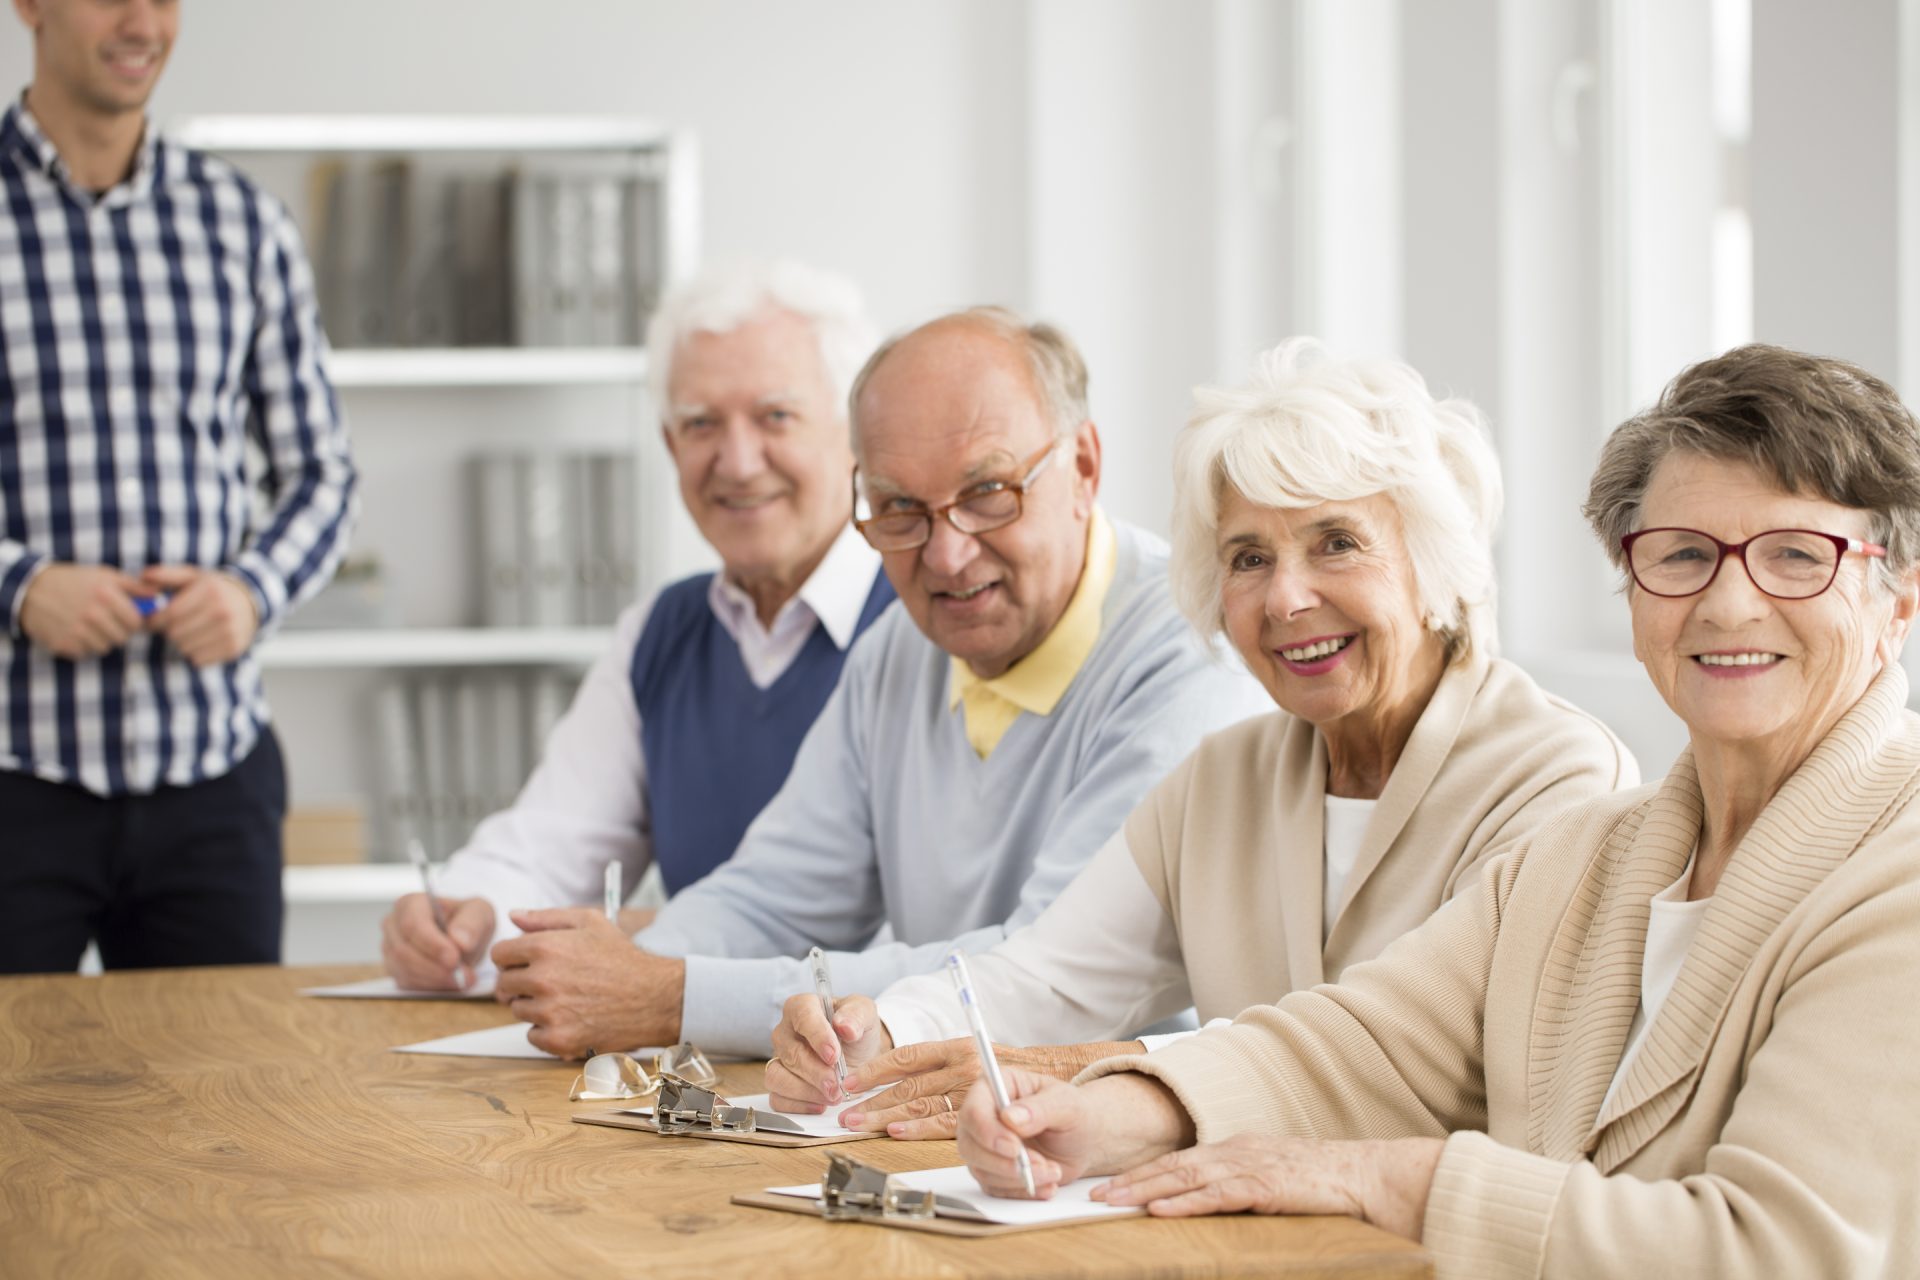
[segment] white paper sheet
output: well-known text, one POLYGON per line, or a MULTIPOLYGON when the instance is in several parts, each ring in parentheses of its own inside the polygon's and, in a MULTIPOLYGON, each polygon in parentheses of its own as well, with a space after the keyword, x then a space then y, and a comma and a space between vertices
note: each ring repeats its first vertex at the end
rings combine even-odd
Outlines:
MULTIPOLYGON (((393 1051, 400 1052, 468 1057, 480 1057, 559 1061, 557 1057, 537 1048, 528 1041, 529 1024, 517 1021, 505 1025, 397 1047, 393 1051)), ((629 1051, 629 1057, 649 1060, 661 1051, 653 1046, 629 1051)))
POLYGON ((479 980, 473 988, 463 991, 421 991, 400 988, 392 977, 383 977, 352 983, 302 989, 300 994, 305 996, 331 998, 413 999, 491 999, 494 990, 493 971, 482 970, 479 980))
MULTIPOLYGON (((778 1115, 795 1122, 809 1136, 836 1136, 865 1131, 849 1129, 839 1123, 836 1117, 841 1111, 882 1091, 877 1089, 851 1097, 823 1114, 813 1115, 776 1111, 770 1104, 770 1094, 740 1095, 724 1094, 730 1104, 778 1115)), ((627 1113, 643 1116, 652 1116, 652 1106, 629 1108, 627 1113)), ((819 1185, 815 1184, 812 1192, 817 1195, 819 1185)))
MULTIPOLYGON (((893 1174, 894 1180, 912 1190, 931 1191, 943 1200, 960 1201, 985 1221, 1009 1225, 1031 1225, 1085 1219, 1138 1215, 1138 1207, 1114 1206, 1090 1200, 1089 1191, 1109 1180, 1103 1177, 1080 1179, 1059 1187, 1049 1200, 1010 1199, 990 1196, 981 1189, 965 1165, 893 1174)), ((821 1186, 817 1183, 766 1189, 771 1193, 818 1201, 821 1186)))

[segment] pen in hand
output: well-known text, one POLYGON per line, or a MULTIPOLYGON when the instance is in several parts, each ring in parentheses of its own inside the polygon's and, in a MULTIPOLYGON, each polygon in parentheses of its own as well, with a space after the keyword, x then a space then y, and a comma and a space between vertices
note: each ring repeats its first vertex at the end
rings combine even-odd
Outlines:
MULTIPOLYGON (((948 954, 946 962, 975 1042, 982 1069, 998 1110, 1003 1113, 1012 1104, 961 952, 956 949, 948 954)), ((1015 1159, 1026 1194, 1031 1198, 1037 1198, 1030 1154, 1025 1145, 1016 1137, 1015 1159)))
POLYGON ((844 1083, 846 1076, 845 1051, 844 1046, 838 1044, 837 1034, 832 1031, 835 1004, 827 960, 820 947, 814 946, 809 951, 808 958, 816 992, 821 1002, 823 1014, 828 1024, 829 1032, 836 1035, 836 1056, 835 1061, 836 1079, 841 1095, 845 1095, 844 1083))
MULTIPOLYGON (((409 857, 420 877, 424 893, 437 929, 456 948, 456 953, 460 954, 459 943, 452 937, 444 909, 432 883, 428 858, 423 845, 417 837, 410 837, 407 846, 409 857)), ((463 958, 455 966, 455 977, 463 989, 469 985, 469 970, 463 958)))

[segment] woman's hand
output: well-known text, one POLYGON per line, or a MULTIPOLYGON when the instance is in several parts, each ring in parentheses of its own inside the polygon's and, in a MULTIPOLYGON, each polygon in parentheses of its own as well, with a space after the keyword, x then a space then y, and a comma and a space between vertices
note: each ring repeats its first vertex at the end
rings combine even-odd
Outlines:
POLYGON ((767 1064, 765 1079, 771 1104, 776 1110, 802 1114, 818 1114, 862 1087, 856 1084, 858 1069, 893 1046, 872 999, 857 995, 837 999, 830 1023, 817 994, 809 992, 791 996, 784 1004, 781 1020, 772 1033, 774 1055, 767 1064), (834 1065, 843 1055, 847 1065, 846 1088, 842 1089, 834 1065))
POLYGON ((1420 1237, 1427 1196, 1443 1144, 1438 1138, 1385 1141, 1336 1141, 1244 1134, 1223 1141, 1169 1153, 1120 1175, 1092 1192, 1093 1198, 1115 1205, 1144 1206, 1152 1215, 1173 1217, 1246 1212, 1277 1214, 1338 1214, 1356 1217, 1413 1240, 1420 1237))
MULTIPOLYGON (((848 1074, 847 1091, 852 1094, 895 1080, 899 1083, 842 1114, 839 1121, 848 1128, 885 1133, 898 1140, 948 1139, 956 1135, 960 1106, 982 1070, 975 1045, 970 1037, 908 1045, 883 1053, 848 1074)), ((1002 1067, 1021 1067, 1062 1080, 1070 1080, 1091 1063, 1107 1057, 1145 1051, 1138 1041, 1012 1048, 995 1045, 996 1056, 1002 1067)))
POLYGON ((1170 1090, 1149 1077, 1135 1073, 1115 1074, 1078 1087, 1039 1073, 1016 1067, 1003 1070, 1011 1105, 997 1110, 990 1088, 972 1088, 961 1108, 957 1135, 960 1155, 984 1190, 996 1196, 1026 1198, 1015 1152, 1022 1146, 1028 1151, 1037 1198, 1048 1198, 1058 1186, 1091 1173, 1109 1172, 1137 1164, 1192 1141, 1192 1121, 1170 1090))

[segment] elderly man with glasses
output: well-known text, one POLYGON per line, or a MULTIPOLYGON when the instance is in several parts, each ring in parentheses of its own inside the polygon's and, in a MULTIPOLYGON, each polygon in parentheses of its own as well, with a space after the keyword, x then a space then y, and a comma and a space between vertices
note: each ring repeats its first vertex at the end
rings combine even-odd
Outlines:
POLYGON ((516 913, 525 934, 495 946, 499 995, 527 1023, 534 1045, 562 1055, 690 1040, 713 1052, 765 1054, 785 997, 811 984, 805 952, 825 947, 838 993, 875 993, 902 976, 937 968, 948 949, 984 950, 1039 913, 1118 827, 1133 804, 1208 733, 1263 709, 1264 693, 1241 669, 1208 652, 1181 620, 1169 594, 1166 545, 1147 533, 1110 521, 1096 506, 1103 451, 1086 406, 1086 367, 1063 333, 997 309, 976 309, 938 319, 881 347, 853 385, 855 525, 877 551, 899 600, 849 652, 839 685, 801 746, 785 785, 748 829, 732 859, 678 896, 635 938, 584 908, 516 913))

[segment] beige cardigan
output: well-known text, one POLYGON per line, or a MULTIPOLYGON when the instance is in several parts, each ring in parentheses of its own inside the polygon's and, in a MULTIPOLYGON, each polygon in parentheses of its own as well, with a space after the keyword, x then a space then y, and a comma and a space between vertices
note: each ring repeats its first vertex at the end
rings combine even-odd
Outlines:
POLYGON ((1920 717, 1905 710, 1906 676, 1888 667, 1765 808, 1732 857, 1672 991, 1606 1113, 1599 1110, 1635 1016, 1649 899, 1684 871, 1700 829, 1702 802, 1690 752, 1660 785, 1600 799, 1569 814, 1490 866, 1488 876, 1374 961, 1353 967, 1342 984, 1300 993, 1152 1055, 1109 1060, 1086 1074, 1139 1070, 1165 1081, 1193 1114, 1202 1142, 1245 1131, 1351 1137, 1449 1134, 1427 1205, 1425 1236, 1442 1277, 1877 1276, 1920 1272, 1920 810, 1920 717))
POLYGON ((1484 862, 1577 805, 1640 781, 1635 761, 1606 725, 1541 689, 1514 663, 1479 659, 1448 667, 1410 737, 1372 814, 1330 932, 1324 928, 1323 831, 1327 762, 1325 740, 1311 724, 1284 713, 1258 717, 1210 736, 1128 818, 1124 836, 1141 874, 1176 929, 1192 996, 1201 1018, 1224 1017, 1339 977, 1349 964, 1372 958, 1475 879, 1484 862))

